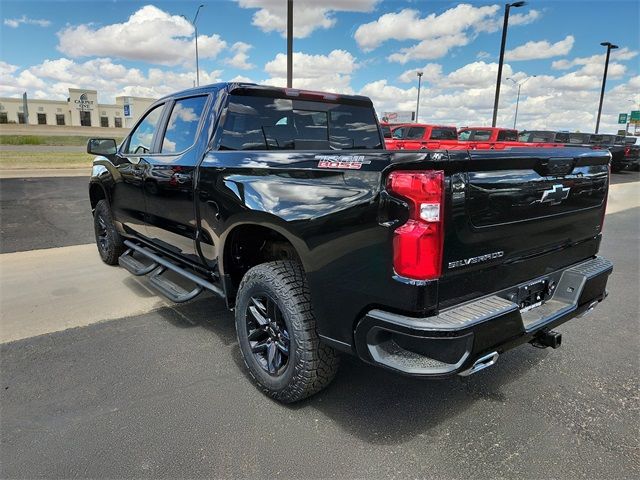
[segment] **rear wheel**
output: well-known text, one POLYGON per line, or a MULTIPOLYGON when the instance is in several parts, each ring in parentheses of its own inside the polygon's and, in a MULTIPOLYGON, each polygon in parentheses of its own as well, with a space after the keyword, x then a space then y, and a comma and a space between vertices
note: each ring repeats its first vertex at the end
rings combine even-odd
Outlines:
POLYGON ((332 348, 320 342, 316 330, 316 323, 312 310, 310 296, 303 270, 299 264, 289 261, 277 261, 259 265, 249 270, 243 278, 237 295, 235 314, 237 336, 242 356, 252 378, 259 388, 268 395, 284 403, 296 402, 316 393, 326 387, 334 377, 338 367, 338 356, 332 348))
POLYGON ((125 250, 123 239, 116 229, 113 221, 113 217, 108 201, 103 199, 98 202, 94 211, 94 228, 98 250, 103 261, 110 265, 114 265, 118 263, 118 258, 125 250))

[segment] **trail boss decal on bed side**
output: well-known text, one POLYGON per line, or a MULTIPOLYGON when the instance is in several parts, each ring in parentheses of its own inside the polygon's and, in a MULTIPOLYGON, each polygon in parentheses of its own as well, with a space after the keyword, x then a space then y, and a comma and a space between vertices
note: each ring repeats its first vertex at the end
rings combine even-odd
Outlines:
POLYGON ((352 169, 360 169, 363 164, 369 164, 372 162, 365 159, 365 155, 316 155, 314 159, 319 160, 318 164, 318 168, 329 168, 352 169))

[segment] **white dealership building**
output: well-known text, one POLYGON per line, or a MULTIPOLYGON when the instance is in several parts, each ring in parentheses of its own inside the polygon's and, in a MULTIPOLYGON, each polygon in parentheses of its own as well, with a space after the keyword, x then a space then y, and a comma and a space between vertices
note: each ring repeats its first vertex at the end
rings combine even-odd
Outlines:
POLYGON ((39 125, 56 125, 131 128, 136 121, 155 99, 149 98, 126 96, 115 97, 115 104, 98 104, 98 94, 97 90, 77 89, 70 88, 67 100, 47 100, 30 98, 27 93, 26 98, 0 98, 0 123, 5 124, 9 123, 39 125))

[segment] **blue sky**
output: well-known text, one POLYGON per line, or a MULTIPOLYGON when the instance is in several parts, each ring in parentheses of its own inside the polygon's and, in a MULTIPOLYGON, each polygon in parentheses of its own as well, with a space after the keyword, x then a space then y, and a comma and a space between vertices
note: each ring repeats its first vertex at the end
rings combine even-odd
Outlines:
MULTIPOLYGON (((198 20, 201 55, 201 82, 236 79, 281 84, 284 76, 285 42, 281 32, 285 0, 241 0, 205 2, 69 1, 2 1, 0 96, 16 96, 26 90, 33 97, 65 98, 67 87, 97 88, 105 103, 120 94, 157 96, 192 85, 193 79, 193 29, 178 16, 192 17, 199 3, 205 3, 198 20)), ((378 111, 415 110, 415 70, 425 70, 420 120, 438 123, 486 123, 490 117, 504 3, 471 2, 344 0, 295 0, 296 24, 294 86, 371 95, 378 111)), ((519 120, 531 128, 589 129, 594 122, 603 64, 601 42, 607 40, 621 46, 612 58, 603 122, 610 129, 617 129, 613 117, 640 100, 639 57, 640 3, 632 1, 532 1, 525 7, 512 9, 504 77, 527 83, 522 89, 519 120)), ((516 88, 506 79, 502 87, 501 124, 512 123, 516 88)))

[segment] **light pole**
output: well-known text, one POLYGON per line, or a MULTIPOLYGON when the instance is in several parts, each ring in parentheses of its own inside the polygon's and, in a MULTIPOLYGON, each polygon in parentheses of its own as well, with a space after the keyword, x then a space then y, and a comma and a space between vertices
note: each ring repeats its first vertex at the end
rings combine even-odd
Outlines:
POLYGON ((416 123, 418 123, 419 107, 420 98, 421 80, 423 74, 422 70, 417 72, 418 82, 417 102, 416 109, 416 120, 415 118, 416 123))
POLYGON ((196 68, 196 85, 199 86, 199 63, 198 44, 198 40, 197 19, 200 9, 206 5, 201 4, 198 8, 194 17, 193 21, 189 21, 187 17, 183 15, 180 16, 191 23, 194 28, 195 34, 195 46, 196 68))
POLYGON ((596 135, 598 133, 604 96, 607 74, 610 55, 610 50, 619 48, 619 47, 609 42, 602 42, 601 45, 607 47, 606 57, 605 62, 605 66, 603 76, 601 92, 600 96, 598 112, 595 130, 596 135))
POLYGON ((517 2, 505 4, 505 9, 502 36, 498 70, 494 103, 492 127, 496 127, 499 98, 502 72, 504 59, 504 55, 508 25, 509 12, 511 7, 517 8, 526 5, 526 1, 517 1, 517 2))
POLYGON ((292 53, 293 45, 293 0, 287 0, 287 88, 292 88, 292 80, 293 58, 293 51, 292 53))
POLYGON ((517 95, 516 109, 515 110, 514 121, 513 128, 516 129, 516 125, 518 112, 519 100, 520 96, 521 88, 526 82, 532 78, 536 77, 536 75, 526 78, 523 82, 519 83, 518 83, 512 78, 507 76, 507 80, 509 80, 515 84, 518 88, 517 95))

